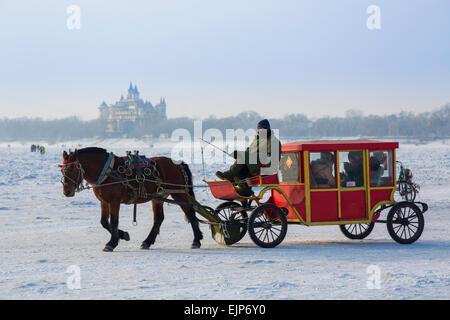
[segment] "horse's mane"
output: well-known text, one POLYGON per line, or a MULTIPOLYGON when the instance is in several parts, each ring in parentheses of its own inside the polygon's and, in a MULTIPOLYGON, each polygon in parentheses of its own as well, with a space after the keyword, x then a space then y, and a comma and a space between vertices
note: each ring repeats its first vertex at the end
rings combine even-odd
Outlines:
POLYGON ((96 147, 88 147, 86 148, 85 148, 77 150, 78 155, 79 154, 91 153, 98 154, 100 153, 103 154, 108 152, 105 149, 96 147))

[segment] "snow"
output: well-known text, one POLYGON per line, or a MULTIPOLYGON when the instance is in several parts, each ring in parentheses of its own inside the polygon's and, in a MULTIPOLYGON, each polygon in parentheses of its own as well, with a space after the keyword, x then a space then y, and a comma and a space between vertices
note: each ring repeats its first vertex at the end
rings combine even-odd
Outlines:
MULTIPOLYGON (((376 224, 373 233, 364 240, 350 240, 344 237, 337 226, 310 227, 289 225, 286 239, 275 249, 263 249, 254 245, 247 234, 238 244, 228 247, 216 244, 207 225, 200 225, 204 235, 201 250, 189 249, 194 235, 180 208, 174 205, 165 205, 165 219, 155 245, 148 251, 139 249, 140 244, 146 237, 153 223, 151 204, 138 205, 138 226, 132 226, 132 206, 121 206, 120 228, 130 233, 130 242, 121 241, 113 253, 106 253, 102 250, 110 235, 100 226, 100 207, 91 190, 81 192, 73 198, 63 196, 58 165, 63 150, 99 145, 122 156, 126 150, 137 150, 146 155, 170 155, 174 144, 162 141, 148 142, 133 140, 91 140, 46 146, 46 155, 29 152, 30 144, 12 143, 0 143, 0 228, 2 236, 0 243, 0 299, 248 299, 450 299, 450 293, 450 215, 450 146, 447 141, 417 145, 401 143, 396 157, 413 170, 414 179, 421 187, 418 200, 429 203, 429 211, 425 213, 425 229, 420 239, 412 245, 399 245, 391 239, 384 224, 376 224), (75 274, 73 267, 80 272, 79 289, 72 281, 75 274), (379 282, 375 282, 373 270, 379 270, 379 282), (380 289, 372 289, 374 282, 380 289)), ((204 177, 211 179, 215 171, 226 167, 225 163, 207 161, 204 174, 202 163, 190 164, 195 184, 200 186, 204 177)), ((195 191, 199 202, 216 207, 220 202, 210 195, 207 188, 197 187, 195 191)))

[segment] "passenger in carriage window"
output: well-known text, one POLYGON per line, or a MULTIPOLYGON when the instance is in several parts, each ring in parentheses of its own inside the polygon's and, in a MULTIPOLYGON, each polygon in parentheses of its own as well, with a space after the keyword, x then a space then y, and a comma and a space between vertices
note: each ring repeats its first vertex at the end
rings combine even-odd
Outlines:
POLYGON ((343 166, 345 171, 341 173, 341 187, 359 187, 364 186, 364 179, 363 160, 363 156, 362 151, 350 151, 348 154, 348 158, 349 162, 344 162, 343 166))
POLYGON ((335 158, 333 153, 331 152, 321 152, 320 155, 320 159, 326 163, 332 170, 333 171, 334 171, 333 169, 335 162, 335 158))
POLYGON ((370 176, 371 186, 380 186, 381 184, 381 178, 384 172, 384 153, 382 152, 373 152, 372 154, 371 152, 370 163, 370 176))
POLYGON ((311 153, 310 156, 311 161, 310 165, 311 175, 311 187, 336 187, 335 177, 334 162, 334 155, 330 152, 320 152, 320 159, 317 159, 318 153, 311 153))

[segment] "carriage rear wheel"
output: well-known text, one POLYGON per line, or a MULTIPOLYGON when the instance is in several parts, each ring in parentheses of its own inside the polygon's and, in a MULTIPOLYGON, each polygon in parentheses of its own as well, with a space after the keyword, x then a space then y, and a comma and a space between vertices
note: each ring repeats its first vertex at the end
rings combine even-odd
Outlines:
POLYGON ((232 201, 228 201, 221 204, 215 209, 217 216, 223 221, 227 221, 231 223, 240 223, 240 238, 238 241, 242 239, 245 235, 247 231, 247 224, 248 216, 246 211, 241 211, 235 210, 239 207, 243 207, 237 203, 232 201))
POLYGON ((287 221, 285 213, 278 207, 272 204, 264 204, 259 206, 253 211, 248 220, 248 232, 253 242, 259 246, 265 248, 271 248, 275 247, 282 242, 286 235, 287 231, 287 221))
POLYGON ((352 239, 363 239, 367 237, 372 231, 374 227, 374 222, 373 222, 369 224, 351 224, 341 225, 339 226, 341 231, 347 238, 352 239))
POLYGON ((393 207, 389 212, 387 218, 387 229, 392 238, 397 242, 403 244, 410 244, 416 241, 422 234, 424 227, 424 220, 422 212, 415 204, 408 202, 401 202, 393 207))

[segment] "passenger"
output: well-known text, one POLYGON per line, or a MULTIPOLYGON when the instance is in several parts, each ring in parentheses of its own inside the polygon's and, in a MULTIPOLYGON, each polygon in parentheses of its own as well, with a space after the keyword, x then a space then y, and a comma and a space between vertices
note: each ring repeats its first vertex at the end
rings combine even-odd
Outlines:
POLYGON ((383 175, 384 171, 384 153, 382 152, 374 152, 372 156, 370 158, 370 173, 371 185, 374 186, 380 186, 381 184, 381 176, 383 175))
POLYGON ((332 158, 325 155, 322 160, 322 154, 321 159, 315 160, 310 163, 311 174, 313 178, 311 184, 312 186, 323 187, 336 187, 335 178, 333 172, 334 156, 330 153, 323 153, 325 154, 329 154, 332 158))
POLYGON ((335 163, 335 161, 334 154, 331 152, 321 152, 321 157, 320 159, 326 163, 332 170, 335 163))
POLYGON ((344 162, 344 168, 345 172, 342 175, 341 180, 342 178, 341 187, 360 187, 364 185, 363 157, 362 151, 351 151, 348 155, 349 162, 344 162))

